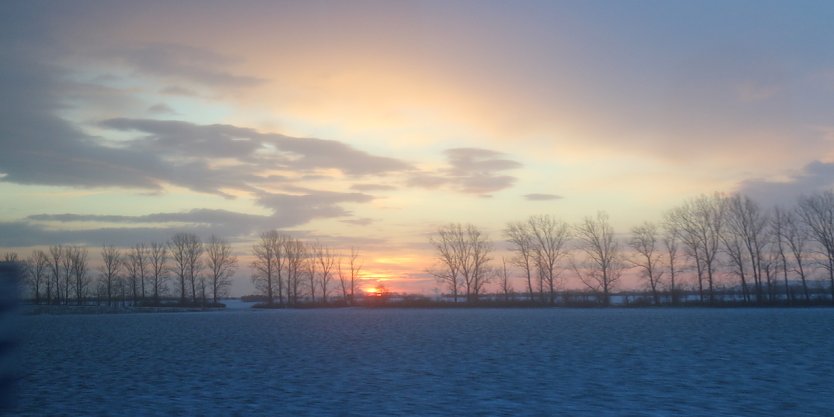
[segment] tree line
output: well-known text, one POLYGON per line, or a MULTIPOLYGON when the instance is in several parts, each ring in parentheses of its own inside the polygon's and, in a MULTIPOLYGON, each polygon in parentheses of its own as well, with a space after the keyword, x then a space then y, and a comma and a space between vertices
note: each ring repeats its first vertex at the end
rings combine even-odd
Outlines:
POLYGON ((125 250, 104 243, 100 251, 101 260, 97 272, 89 268, 89 248, 72 245, 54 245, 45 250, 35 250, 25 259, 19 259, 15 253, 4 254, 5 261, 20 261, 24 267, 25 278, 32 301, 37 304, 70 304, 83 305, 92 301, 110 306, 130 301, 134 305, 160 305, 164 297, 169 297, 169 281, 173 281, 181 305, 203 305, 218 304, 218 300, 226 294, 238 262, 228 242, 213 235, 204 244, 196 235, 189 233, 177 233, 168 242, 139 243, 125 250))
MULTIPOLYGON (((430 237, 436 260, 428 272, 444 285, 444 292, 455 302, 479 303, 488 288, 508 302, 522 295, 528 302, 553 305, 566 302, 572 292, 567 290, 566 279, 575 277, 600 304, 608 305, 626 272, 638 276, 652 304, 675 304, 693 300, 705 304, 729 301, 758 305, 772 303, 812 303, 824 299, 834 301, 834 191, 825 191, 800 197, 791 206, 765 208, 746 195, 717 193, 689 199, 667 211, 661 220, 639 224, 624 234, 616 233, 606 212, 600 212, 572 225, 552 215, 539 215, 506 224, 501 234, 511 256, 496 259, 495 243, 476 225, 453 223, 438 228, 430 237), (517 294, 512 284, 523 283, 517 294), (828 293, 819 292, 824 282, 828 293)), ((180 305, 215 304, 226 295, 239 262, 228 242, 212 235, 205 243, 192 233, 178 233, 166 242, 140 243, 124 249, 105 244, 100 251, 101 262, 94 271, 90 268, 89 250, 82 246, 54 245, 45 250, 34 250, 28 258, 20 260, 13 252, 4 255, 6 261, 22 261, 31 298, 37 304, 132 303, 158 306, 164 299, 176 299, 180 305)), ((342 254, 319 242, 307 242, 273 230, 261 233, 251 248, 251 280, 267 306, 297 306, 301 304, 354 304, 359 290, 361 263, 356 248, 342 254)))
MULTIPOLYGON (((100 251, 100 261, 97 270, 90 270, 89 251, 86 247, 70 245, 54 245, 45 250, 35 250, 25 259, 20 259, 14 252, 5 253, 2 260, 22 263, 31 300, 37 304, 85 305, 90 302, 103 303, 109 306, 119 303, 136 305, 159 306, 166 299, 176 298, 178 305, 189 306, 218 305, 222 297, 226 296, 239 263, 228 242, 213 235, 204 243, 193 233, 176 233, 168 242, 140 243, 124 250, 104 243, 100 251)), ((354 303, 359 287, 361 265, 358 250, 351 248, 349 254, 343 255, 318 242, 308 243, 273 230, 261 234, 258 241, 252 246, 251 279, 265 299, 265 306, 298 306, 302 301, 326 305, 335 291, 340 291, 343 302, 349 305, 354 303)))
POLYGON ((525 221, 509 222, 502 231, 512 257, 494 260, 494 246, 485 233, 475 225, 454 223, 442 226, 431 236, 430 242, 435 252, 435 265, 429 271, 441 283, 454 301, 478 302, 487 284, 495 282, 498 292, 508 300, 516 295, 511 283, 513 272, 523 281, 527 300, 534 303, 558 304, 567 300, 565 281, 568 276, 575 277, 603 305, 610 305, 612 294, 625 273, 630 270, 641 278, 653 304, 679 304, 685 290, 695 292, 698 303, 711 304, 730 301, 744 304, 811 303, 826 297, 834 302, 834 191, 825 191, 800 197, 792 206, 765 208, 746 195, 717 193, 693 198, 668 211, 660 222, 645 222, 632 228, 626 236, 617 235, 605 211, 571 225, 551 215, 533 215, 525 221), (823 282, 818 272, 823 272, 828 283, 828 296, 811 286, 823 282), (725 299, 728 293, 734 294, 731 300, 725 299))

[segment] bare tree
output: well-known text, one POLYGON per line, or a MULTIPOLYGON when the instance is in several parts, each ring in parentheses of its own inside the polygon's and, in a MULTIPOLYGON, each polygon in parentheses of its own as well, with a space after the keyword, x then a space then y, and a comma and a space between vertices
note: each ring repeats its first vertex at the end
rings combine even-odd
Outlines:
POLYGON ((492 276, 489 272, 489 263, 492 259, 490 253, 492 249, 492 245, 487 235, 475 226, 471 224, 467 224, 465 230, 464 240, 462 248, 464 249, 461 253, 461 271, 463 276, 466 293, 467 301, 472 302, 477 302, 486 284, 488 284, 492 276))
POLYGON ((275 260, 276 257, 274 253, 279 241, 279 235, 277 231, 272 230, 261 233, 260 239, 253 247, 254 260, 251 265, 253 271, 252 276, 252 280, 258 290, 267 297, 267 304, 271 306, 274 302, 274 296, 277 289, 278 266, 275 260))
MULTIPOLYGON (((751 296, 747 282, 748 274, 750 270, 749 266, 754 262, 749 258, 750 253, 746 249, 746 241, 750 227, 748 219, 738 201, 734 204, 730 204, 730 199, 724 201, 729 208, 725 213, 726 217, 725 221, 727 226, 722 230, 721 237, 724 247, 724 251, 728 256, 733 268, 733 273, 739 277, 741 285, 743 299, 746 303, 751 301, 751 296)), ((761 302, 761 293, 759 290, 758 280, 756 278, 754 285, 757 291, 757 302, 761 302)))
POLYGON ((574 269, 581 281, 590 289, 602 295, 602 304, 606 306, 610 305, 610 293, 621 277, 624 266, 619 242, 615 236, 614 230, 609 221, 608 215, 604 212, 599 212, 596 217, 586 217, 583 222, 576 226, 576 235, 580 244, 580 249, 585 255, 584 268, 574 262, 574 269))
POLYGON ((699 298, 700 303, 705 302, 704 291, 704 265, 702 249, 694 226, 695 220, 689 205, 674 208, 667 214, 666 218, 669 225, 667 228, 673 229, 683 244, 685 255, 693 261, 695 267, 699 298))
POLYGON ((128 261, 134 266, 136 277, 139 298, 143 300, 146 298, 146 281, 148 277, 149 267, 149 247, 144 243, 140 243, 133 246, 128 256, 128 261))
POLYGON ((746 196, 735 194, 725 199, 726 208, 725 212, 725 225, 722 236, 731 235, 730 241, 735 239, 745 251, 746 258, 749 263, 755 286, 757 303, 764 300, 763 285, 763 275, 762 266, 765 241, 765 232, 768 220, 759 207, 753 200, 746 196))
POLYGON ((140 288, 140 269, 138 260, 135 255, 132 248, 123 258, 124 268, 126 272, 126 283, 132 295, 133 304, 137 305, 139 301, 140 288))
POLYGON ((28 282, 31 287, 35 303, 40 305, 42 288, 49 279, 49 267, 50 261, 48 255, 41 250, 34 250, 27 259, 25 269, 27 274, 28 282))
POLYGON ((49 246, 49 259, 50 279, 47 284, 47 303, 51 305, 53 298, 53 290, 54 292, 54 299, 59 303, 61 299, 60 287, 61 275, 61 267, 64 254, 64 248, 60 245, 49 246))
POLYGON ((790 288, 788 277, 789 268, 788 263, 787 244, 786 240, 787 232, 787 222, 788 212, 778 207, 774 207, 770 219, 769 231, 776 250, 776 254, 783 277, 786 301, 793 302, 793 297, 790 288))
POLYGON ((355 298, 355 292, 358 284, 359 274, 362 266, 358 259, 359 254, 353 246, 347 259, 347 271, 343 271, 342 264, 342 260, 340 257, 338 264, 338 270, 343 296, 348 305, 353 305, 355 298))
POLYGON ((694 259, 697 271, 700 300, 704 302, 704 279, 706 279, 710 304, 714 301, 714 291, 718 261, 718 257, 722 244, 721 235, 723 228, 725 204, 720 193, 712 196, 702 196, 686 202, 681 206, 674 210, 670 216, 680 231, 681 238, 687 249, 690 256, 694 259))
POLYGON ((807 262, 807 245, 809 237, 808 229, 800 220, 796 211, 784 212, 783 240, 789 249, 792 256, 793 271, 799 275, 801 282, 804 297, 806 302, 810 302, 810 298, 805 267, 807 262))
POLYGON ((632 264, 641 270, 641 274, 647 281, 651 290, 654 304, 660 305, 659 284, 663 273, 661 261, 662 253, 658 247, 658 235, 657 226, 652 223, 646 222, 631 229, 631 237, 629 241, 629 245, 636 253, 636 259, 632 260, 632 264))
POLYGON ((513 222, 508 224, 504 231, 505 236, 512 245, 512 249, 515 254, 511 261, 523 270, 526 276, 527 288, 530 302, 534 300, 534 293, 532 277, 534 265, 533 266, 532 234, 529 230, 529 223, 521 222, 513 222))
POLYGON ((677 273, 678 271, 677 266, 678 252, 679 248, 678 243, 680 232, 674 222, 669 222, 668 214, 664 222, 664 232, 663 241, 667 263, 669 270, 671 302, 674 305, 678 303, 677 273))
POLYGON ((71 260, 71 268, 75 289, 76 303, 81 306, 87 293, 90 281, 87 272, 88 268, 88 264, 87 260, 88 256, 88 252, 86 248, 78 247, 69 247, 67 251, 67 255, 71 260))
POLYGON ((211 274, 209 284, 212 295, 213 304, 217 304, 218 300, 218 296, 222 296, 231 284, 231 278, 236 269, 238 261, 236 256, 232 253, 232 249, 229 243, 212 235, 206 247, 208 267, 211 274))
POLYGON ((61 290, 64 297, 63 302, 65 305, 69 305, 72 274, 72 266, 73 262, 72 258, 74 247, 68 246, 64 248, 64 253, 62 257, 61 269, 62 279, 62 286, 61 290))
MULTIPOLYGON (((767 300, 771 303, 776 302, 776 292, 778 279, 779 265, 779 259, 778 252, 770 250, 764 251, 760 260, 760 264, 762 279, 766 285, 767 300)), ((789 288, 785 287, 789 298, 789 288)), ((774 236, 769 237, 774 238, 774 236)))
POLYGON ((5 262, 17 262, 19 261, 19 257, 17 253, 15 252, 5 252, 2 257, 2 261, 5 262))
POLYGON ((724 251, 728 256, 732 265, 734 274, 738 276, 740 280, 743 298, 745 302, 750 302, 751 297, 747 281, 747 267, 749 263, 748 255, 744 248, 743 238, 735 233, 726 232, 722 234, 722 241, 724 244, 724 251))
POLYGON ((102 263, 101 269, 102 277, 102 281, 105 287, 108 306, 112 305, 116 288, 119 284, 119 274, 123 264, 122 262, 121 253, 117 248, 104 244, 101 251, 102 263))
POLYGON ((204 250, 202 244, 197 236, 191 233, 176 233, 168 244, 175 267, 174 271, 180 283, 180 304, 186 304, 186 284, 189 284, 191 291, 191 302, 196 304, 197 286, 199 275, 203 265, 200 259, 204 250))
POLYGON ((150 246, 148 254, 148 260, 150 268, 151 289, 154 305, 160 305, 160 295, 164 293, 168 276, 168 250, 167 245, 153 241, 150 246))
POLYGON ((317 267, 318 262, 315 253, 315 248, 311 246, 308 249, 306 255, 307 257, 305 263, 305 270, 309 283, 309 287, 310 293, 311 303, 315 304, 316 300, 317 267))
POLYGON ((290 239, 290 237, 286 235, 280 234, 274 243, 275 247, 272 251, 275 257, 275 262, 277 269, 276 283, 277 284, 279 304, 284 306, 285 277, 283 276, 286 268, 286 255, 287 243, 290 239))
POLYGON ((290 306, 294 306, 298 304, 299 298, 301 294, 301 285, 305 270, 305 260, 307 255, 306 248, 303 242, 297 239, 290 238, 284 243, 286 260, 285 264, 287 289, 287 301, 290 306))
POLYGON ((550 304, 554 304, 558 278, 560 273, 559 264, 566 254, 566 244, 570 236, 570 229, 567 223, 547 215, 541 215, 528 218, 528 230, 532 238, 532 250, 534 261, 541 279, 540 288, 547 288, 550 304))
POLYGON ((325 245, 319 243, 313 244, 313 252, 315 260, 318 264, 318 282, 321 292, 321 302, 326 304, 328 300, 329 286, 337 265, 337 260, 330 248, 325 245))
POLYGON ((832 302, 834 302, 834 192, 829 190, 806 196, 800 198, 797 212, 800 218, 809 232, 809 236, 819 245, 821 253, 824 257, 823 266, 828 272, 829 277, 832 302))
POLYGON ((449 224, 439 229, 435 235, 430 238, 430 242, 436 249, 438 253, 438 259, 442 267, 430 271, 438 281, 447 285, 453 297, 454 302, 458 301, 461 284, 460 269, 461 269, 459 252, 462 250, 459 247, 463 232, 463 227, 459 224, 449 224))
POLYGON ((501 267, 496 271, 498 276, 499 284, 499 289, 503 296, 505 302, 509 302, 514 293, 511 281, 510 280, 510 276, 506 258, 502 257, 501 260, 501 267))
POLYGON ((438 280, 447 284, 452 292, 453 298, 457 301, 459 289, 463 287, 467 302, 477 302, 480 294, 491 277, 489 270, 490 253, 492 249, 492 245, 486 234, 473 225, 450 224, 439 229, 436 235, 431 237, 430 241, 438 252, 438 259, 443 266, 433 273, 438 280))

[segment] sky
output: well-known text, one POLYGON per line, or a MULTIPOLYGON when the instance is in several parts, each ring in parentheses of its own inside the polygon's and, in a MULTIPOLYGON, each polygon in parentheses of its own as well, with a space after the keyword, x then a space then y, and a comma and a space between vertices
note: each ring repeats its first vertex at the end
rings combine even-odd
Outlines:
POLYGON ((205 240, 213 233, 232 242, 242 261, 232 293, 251 293, 247 269, 252 243, 262 231, 276 229, 308 241, 317 240, 344 252, 355 246, 362 258, 364 279, 399 291, 431 293, 440 285, 425 272, 433 263, 428 237, 449 222, 473 223, 488 233, 501 256, 505 223, 547 213, 572 224, 604 210, 620 234, 645 221, 657 221, 670 208, 706 192, 743 192, 765 204, 791 204, 798 195, 834 186, 834 4, 827 1, 333 1, 141 1, 3 1, 0 13, 0 251, 25 252, 52 244, 104 245, 129 246, 142 242, 165 241, 178 231, 193 232, 205 240))

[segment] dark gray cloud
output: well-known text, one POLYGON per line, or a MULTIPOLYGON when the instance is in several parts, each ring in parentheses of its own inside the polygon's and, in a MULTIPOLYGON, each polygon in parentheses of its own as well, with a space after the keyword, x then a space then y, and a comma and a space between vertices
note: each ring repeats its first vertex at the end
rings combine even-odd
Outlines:
POLYGON ((408 179, 407 184, 411 186, 434 188, 446 186, 461 192, 485 196, 485 195, 511 187, 516 181, 515 177, 503 174, 503 172, 523 167, 522 163, 505 158, 505 154, 491 150, 476 148, 453 148, 445 151, 449 167, 433 172, 426 172, 414 174, 408 179))
POLYGON ((739 192, 747 195, 763 204, 785 206, 794 204, 799 196, 834 188, 834 163, 829 163, 818 161, 813 161, 805 166, 798 172, 792 175, 786 181, 772 181, 757 179, 753 179, 742 182, 738 188, 739 192))
POLYGON ((122 48, 110 51, 110 55, 141 72, 158 76, 200 83, 214 88, 221 87, 247 87, 259 85, 267 81, 260 78, 230 73, 225 68, 237 62, 233 58, 207 50, 184 45, 157 43, 152 43, 137 46, 122 48))
POLYGON ((533 193, 524 195, 525 199, 532 201, 548 201, 562 199, 563 197, 559 195, 542 193, 533 193))

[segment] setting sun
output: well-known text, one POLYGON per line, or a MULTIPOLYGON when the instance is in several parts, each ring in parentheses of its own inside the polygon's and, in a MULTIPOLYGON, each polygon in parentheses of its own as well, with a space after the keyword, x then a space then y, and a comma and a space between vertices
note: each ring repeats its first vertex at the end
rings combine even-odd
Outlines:
POLYGON ((379 288, 375 287, 365 288, 365 294, 369 296, 379 296, 381 295, 381 291, 379 288))

